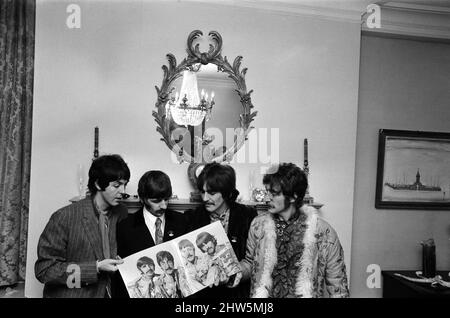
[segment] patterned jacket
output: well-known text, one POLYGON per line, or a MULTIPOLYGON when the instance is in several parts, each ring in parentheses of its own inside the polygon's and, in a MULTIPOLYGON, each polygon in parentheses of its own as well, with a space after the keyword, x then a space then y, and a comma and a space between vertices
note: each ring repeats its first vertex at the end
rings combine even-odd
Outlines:
MULTIPOLYGON (((295 265, 299 267, 295 280, 295 297, 324 297, 327 293, 331 297, 348 297, 349 295, 343 251, 335 230, 325 221, 318 216, 315 209, 311 207, 303 207, 299 210, 306 215, 306 220, 303 225, 307 225, 303 238, 304 249, 299 258, 295 260, 295 265)), ((249 232, 245 259, 240 262, 243 270, 243 279, 251 278, 251 297, 258 298, 266 298, 270 296, 270 292, 273 286, 272 273, 277 263, 277 253, 276 244, 277 236, 275 223, 273 215, 269 213, 263 213, 254 219, 249 232)))
MULTIPOLYGON (((52 215, 39 239, 38 246, 38 258, 35 264, 35 275, 40 282, 45 284, 43 296, 55 298, 104 298, 108 280, 107 273, 97 273, 96 261, 104 259, 98 222, 91 199, 88 197, 84 199, 60 209, 52 215), (74 264, 79 269, 80 279, 80 287, 68 286, 69 274, 75 274, 74 264)), ((116 235, 116 223, 127 215, 127 208, 122 205, 114 206, 111 212, 109 232, 111 258, 115 258, 117 254, 116 235)))

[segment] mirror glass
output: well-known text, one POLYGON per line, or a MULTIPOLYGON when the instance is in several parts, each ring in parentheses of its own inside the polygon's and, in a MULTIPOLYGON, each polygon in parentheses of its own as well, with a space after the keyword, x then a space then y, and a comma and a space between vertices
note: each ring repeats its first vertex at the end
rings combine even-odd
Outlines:
POLYGON ((222 54, 222 38, 218 32, 212 31, 205 37, 200 30, 194 30, 189 34, 187 42, 187 50, 188 56, 178 64, 174 55, 167 53, 168 65, 162 65, 164 75, 161 87, 155 86, 158 97, 153 115, 157 124, 157 130, 162 136, 161 140, 175 153, 179 162, 188 162, 192 164, 202 164, 213 161, 230 161, 234 155, 244 143, 251 128, 250 124, 258 112, 252 110, 251 96, 252 90, 247 91, 245 80, 246 68, 240 69, 242 56, 237 56, 231 65, 222 54))
MULTIPOLYGON (((181 127, 175 123, 171 123, 171 133, 175 135, 182 133, 183 137, 179 144, 188 155, 193 156, 191 144, 192 140, 203 143, 203 148, 206 146, 210 148, 211 152, 205 151, 205 155, 211 153, 212 158, 216 157, 224 151, 222 150, 232 148, 234 141, 234 129, 240 126, 239 117, 242 111, 242 106, 237 90, 236 83, 225 73, 218 70, 216 65, 209 63, 206 65, 199 65, 199 70, 188 75, 190 79, 196 79, 197 82, 198 96, 201 96, 201 90, 208 94, 208 99, 213 92, 215 104, 212 107, 210 115, 206 116, 204 126, 201 124, 190 130, 186 129, 178 129, 181 127), (194 139, 190 135, 193 131, 194 139), (177 132, 173 131, 178 128, 177 132)), ((181 91, 184 75, 175 80, 173 86, 172 97, 181 91)), ((197 144, 195 149, 199 149, 197 144)))

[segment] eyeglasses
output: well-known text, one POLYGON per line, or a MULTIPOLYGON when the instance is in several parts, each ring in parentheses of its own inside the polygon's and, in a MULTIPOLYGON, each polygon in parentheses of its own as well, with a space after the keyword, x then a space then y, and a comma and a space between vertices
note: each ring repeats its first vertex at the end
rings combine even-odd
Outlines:
POLYGON ((273 189, 266 190, 266 193, 269 194, 273 197, 277 196, 282 194, 282 191, 281 190, 277 191, 274 190, 274 189, 273 189))

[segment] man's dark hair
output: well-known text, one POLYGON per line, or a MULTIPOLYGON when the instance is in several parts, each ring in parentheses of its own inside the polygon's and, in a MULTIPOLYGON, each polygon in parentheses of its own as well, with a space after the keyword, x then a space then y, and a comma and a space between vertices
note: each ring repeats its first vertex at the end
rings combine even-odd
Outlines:
POLYGON ((236 189, 236 175, 234 170, 231 166, 213 162, 205 165, 199 176, 197 180, 197 187, 200 192, 204 192, 203 188, 206 183, 207 192, 220 192, 223 198, 227 204, 233 203, 236 199, 240 192, 236 189))
POLYGON ((196 240, 196 244, 199 249, 203 251, 202 247, 203 245, 208 243, 209 242, 213 242, 216 247, 217 245, 217 241, 215 237, 209 233, 207 232, 202 232, 197 236, 196 240))
POLYGON ((95 184, 96 181, 102 192, 108 187, 110 182, 116 181, 123 180, 129 181, 130 177, 130 171, 128 166, 120 155, 114 154, 112 155, 104 155, 99 157, 93 161, 89 170, 89 176, 88 187, 90 192, 92 196, 96 194, 98 190, 95 184))
POLYGON ((263 185, 269 185, 271 189, 275 186, 280 186, 282 193, 288 201, 296 196, 295 203, 295 207, 300 208, 303 204, 303 200, 308 184, 307 176, 302 169, 292 163, 282 163, 277 166, 271 167, 269 171, 276 171, 273 173, 269 173, 264 175, 263 180, 263 185))
POLYGON ((159 251, 156 255, 156 259, 159 266, 164 259, 165 259, 172 262, 173 265, 174 263, 174 259, 171 253, 167 251, 159 251))
POLYGON ((166 198, 170 198, 172 195, 172 188, 170 179, 168 175, 161 171, 157 170, 152 170, 146 172, 140 179, 138 185, 138 195, 141 200, 145 200, 151 198, 161 199, 166 198))
POLYGON ((136 265, 137 265, 137 267, 142 273, 141 268, 141 267, 145 265, 152 266, 155 268, 155 264, 153 260, 150 258, 146 256, 142 256, 144 257, 139 258, 136 265))

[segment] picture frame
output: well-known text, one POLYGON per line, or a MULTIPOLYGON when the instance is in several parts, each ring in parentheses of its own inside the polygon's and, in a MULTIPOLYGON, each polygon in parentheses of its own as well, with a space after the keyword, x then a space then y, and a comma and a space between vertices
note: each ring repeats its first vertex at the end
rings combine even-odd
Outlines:
POLYGON ((412 209, 435 210, 450 210, 450 133, 439 132, 416 131, 379 129, 378 159, 377 168, 375 208, 380 209, 412 209))

